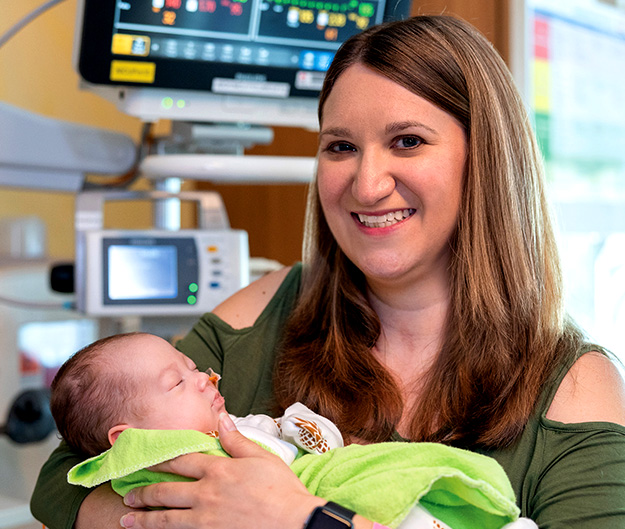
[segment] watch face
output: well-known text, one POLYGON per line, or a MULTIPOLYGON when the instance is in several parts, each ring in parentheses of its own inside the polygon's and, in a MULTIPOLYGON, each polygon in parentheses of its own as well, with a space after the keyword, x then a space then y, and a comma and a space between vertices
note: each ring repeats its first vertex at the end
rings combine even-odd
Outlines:
POLYGON ((344 529, 353 527, 352 521, 346 519, 321 507, 315 510, 312 515, 306 526, 306 529, 344 529))

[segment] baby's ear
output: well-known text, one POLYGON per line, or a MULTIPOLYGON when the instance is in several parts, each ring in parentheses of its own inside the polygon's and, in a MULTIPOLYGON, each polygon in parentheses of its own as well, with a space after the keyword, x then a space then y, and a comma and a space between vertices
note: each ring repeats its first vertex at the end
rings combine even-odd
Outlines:
POLYGON ((116 425, 109 429, 108 434, 108 439, 111 445, 112 446, 122 432, 128 428, 130 428, 130 425, 126 424, 118 424, 120 425, 116 425))

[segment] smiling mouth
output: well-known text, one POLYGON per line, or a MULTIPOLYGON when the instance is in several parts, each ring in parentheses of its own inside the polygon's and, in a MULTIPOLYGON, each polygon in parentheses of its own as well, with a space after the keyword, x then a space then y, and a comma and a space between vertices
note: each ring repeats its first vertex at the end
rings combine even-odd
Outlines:
POLYGON ((380 228, 389 227, 400 222, 413 215, 417 210, 413 208, 399 210, 378 216, 372 215, 367 215, 359 213, 352 213, 352 216, 359 221, 359 223, 368 228, 380 228))

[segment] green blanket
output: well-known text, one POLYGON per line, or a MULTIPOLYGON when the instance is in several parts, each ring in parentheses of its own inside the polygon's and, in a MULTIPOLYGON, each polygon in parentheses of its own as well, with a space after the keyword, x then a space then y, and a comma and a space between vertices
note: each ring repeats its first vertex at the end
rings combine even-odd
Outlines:
MULTIPOLYGON (((455 529, 500 529, 504 524, 517 520, 519 513, 512 489, 505 473, 495 460, 475 453, 434 443, 384 443, 372 445, 354 445, 334 449, 322 455, 301 455, 290 467, 313 494, 338 503, 357 512, 369 519, 393 528, 398 526, 413 506, 419 503, 433 515, 455 529)), ((124 495, 133 488, 161 481, 187 480, 181 476, 147 471, 148 467, 186 453, 199 452, 228 457, 216 439, 194 431, 164 430, 138 430, 128 429, 121 434, 112 448, 101 455, 89 459, 69 470, 68 479, 70 483, 91 487, 110 480, 115 492, 124 495)))

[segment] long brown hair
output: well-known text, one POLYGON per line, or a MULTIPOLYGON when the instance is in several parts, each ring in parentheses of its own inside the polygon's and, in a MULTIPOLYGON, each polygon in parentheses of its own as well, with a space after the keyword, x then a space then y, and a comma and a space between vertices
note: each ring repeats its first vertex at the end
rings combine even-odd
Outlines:
MULTIPOLYGON (((322 123, 324 103, 340 75, 352 64, 363 64, 453 115, 465 128, 468 150, 461 206, 452 245, 450 300, 443 345, 434 363, 420 383, 422 397, 408 413, 410 439, 448 442, 468 446, 500 447, 513 441, 522 431, 539 398, 542 387, 568 354, 573 354, 583 338, 577 328, 565 318, 558 253, 546 198, 541 157, 525 109, 507 67, 488 41, 476 29, 461 20, 446 16, 421 16, 372 28, 349 39, 339 50, 327 74, 320 100, 319 116, 322 123)), ((336 421, 344 434, 375 442, 389 439, 404 412, 401 394, 391 375, 370 353, 381 332, 379 319, 367 301, 365 277, 342 253, 331 233, 322 212, 315 182, 311 187, 307 212, 304 255, 305 264, 301 295, 287 326, 275 377, 275 397, 280 408, 299 400, 336 421)))

